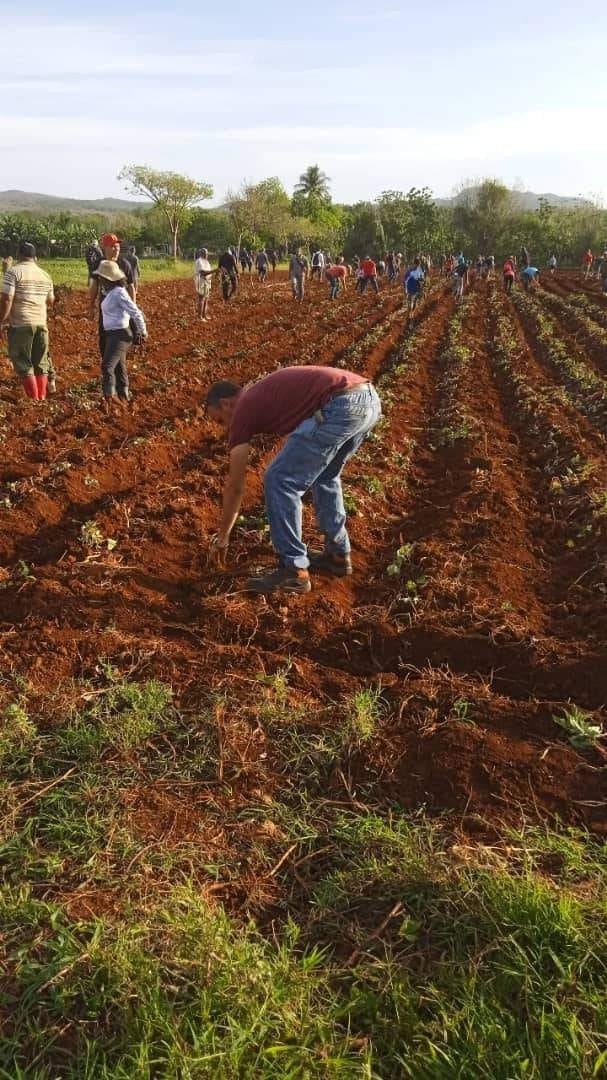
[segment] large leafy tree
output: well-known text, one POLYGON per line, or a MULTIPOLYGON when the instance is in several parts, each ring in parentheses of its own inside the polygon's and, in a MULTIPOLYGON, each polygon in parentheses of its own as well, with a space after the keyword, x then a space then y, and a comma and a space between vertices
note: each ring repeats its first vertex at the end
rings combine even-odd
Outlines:
POLYGON ((164 217, 169 227, 172 242, 173 258, 177 257, 179 232, 186 224, 192 209, 202 201, 213 196, 213 187, 207 183, 199 182, 176 172, 155 170, 145 166, 131 165, 123 167, 117 178, 127 182, 127 190, 132 194, 142 195, 150 199, 164 217))
POLYGON ((275 177, 270 177, 256 184, 243 183, 237 191, 229 191, 225 203, 225 208, 230 218, 239 248, 242 243, 256 245, 262 242, 266 243, 275 240, 282 242, 288 236, 291 222, 290 203, 288 196, 281 182, 275 177))
POLYGON ((473 186, 465 185, 457 196, 453 212, 453 220, 456 230, 465 235, 474 252, 491 253, 503 247, 505 236, 512 231, 512 222, 516 207, 515 197, 512 191, 500 181, 494 178, 488 178, 473 186))

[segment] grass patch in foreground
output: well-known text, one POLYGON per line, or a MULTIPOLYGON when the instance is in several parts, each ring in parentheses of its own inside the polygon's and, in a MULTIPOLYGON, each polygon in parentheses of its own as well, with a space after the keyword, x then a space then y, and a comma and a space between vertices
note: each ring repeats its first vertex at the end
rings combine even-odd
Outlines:
POLYGON ((288 918, 270 942, 252 924, 240 925, 206 901, 193 881, 176 884, 166 896, 130 904, 114 919, 71 920, 61 903, 44 897, 46 883, 6 884, 0 892, 0 923, 6 972, 3 994, 6 1017, 0 1037, 0 1076, 47 1080, 58 1076, 82 1080, 174 1078, 398 1078, 572 1078, 603 1075, 604 1033, 607 1027, 607 930, 605 926, 605 864, 601 857, 594 863, 581 838, 566 837, 562 850, 555 836, 524 835, 509 851, 462 849, 446 843, 441 829, 426 822, 350 817, 337 818, 327 838, 335 851, 301 915, 288 918), (542 875, 537 866, 556 853, 564 866, 586 879, 580 895, 542 875))
MULTIPOLYGON (((86 265, 84 258, 74 258, 72 259, 42 259, 38 260, 41 267, 49 273, 55 285, 66 285, 74 289, 86 289, 88 285, 88 277, 86 265)), ((193 277, 193 263, 188 260, 174 260, 170 258, 156 258, 154 259, 141 259, 141 285, 160 280, 193 277)))
POLYGON ((192 713, 180 714, 168 686, 154 679, 134 683, 105 663, 93 683, 81 684, 78 710, 51 724, 33 711, 24 688, 6 705, 0 793, 0 1080, 359 1080, 546 1080, 607 1076, 607 854, 604 847, 572 829, 507 831, 489 847, 457 835, 450 820, 431 821, 388 807, 346 814, 324 798, 327 768, 342 767, 383 722, 387 705, 377 690, 363 690, 345 701, 341 714, 315 717, 310 707, 289 715, 289 668, 255 681, 255 720, 270 732, 276 777, 286 777, 272 798, 260 785, 246 802, 233 796, 238 777, 230 772, 230 739, 237 721, 217 697, 192 713))

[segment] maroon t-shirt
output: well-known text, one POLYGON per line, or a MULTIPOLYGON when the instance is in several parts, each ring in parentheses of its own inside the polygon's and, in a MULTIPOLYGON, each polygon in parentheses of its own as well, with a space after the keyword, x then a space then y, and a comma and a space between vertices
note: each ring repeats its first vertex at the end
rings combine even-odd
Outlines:
POLYGON ((349 371, 323 366, 299 366, 280 369, 263 378, 241 394, 236 404, 230 425, 228 441, 230 450, 238 445, 250 442, 253 436, 260 434, 270 434, 283 435, 291 433, 302 421, 312 416, 335 392, 367 382, 367 379, 349 371))

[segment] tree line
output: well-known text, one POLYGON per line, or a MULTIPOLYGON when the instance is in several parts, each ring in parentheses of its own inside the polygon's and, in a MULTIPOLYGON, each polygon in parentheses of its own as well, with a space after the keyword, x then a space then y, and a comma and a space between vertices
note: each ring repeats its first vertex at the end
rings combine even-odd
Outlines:
POLYGON ((214 195, 211 185, 175 173, 157 171, 145 166, 124 166, 119 175, 130 193, 145 196, 151 204, 128 213, 77 215, 72 213, 38 214, 29 212, 0 214, 0 249, 3 254, 13 253, 19 240, 29 238, 44 256, 75 255, 108 229, 140 248, 159 249, 169 244, 173 254, 188 257, 200 246, 217 253, 230 245, 256 250, 264 246, 283 251, 318 247, 350 256, 400 251, 408 258, 419 252, 438 254, 462 250, 470 256, 494 254, 498 259, 517 252, 524 243, 540 266, 554 253, 563 264, 577 264, 584 249, 603 250, 607 245, 607 211, 587 199, 571 206, 555 206, 544 198, 535 210, 524 209, 517 193, 492 177, 462 188, 450 205, 440 205, 427 187, 383 191, 377 198, 349 205, 333 202, 329 179, 317 164, 307 168, 290 196, 277 176, 254 183, 245 182, 236 190, 229 190, 221 207, 207 208, 199 205, 214 195))

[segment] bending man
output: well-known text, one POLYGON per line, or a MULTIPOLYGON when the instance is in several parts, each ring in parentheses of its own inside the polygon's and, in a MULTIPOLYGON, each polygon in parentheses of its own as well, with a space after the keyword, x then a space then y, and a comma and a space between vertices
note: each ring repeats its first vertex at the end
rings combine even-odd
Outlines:
POLYGON ((245 487, 245 475, 253 437, 259 434, 290 435, 283 447, 266 470, 264 481, 267 512, 273 546, 279 558, 278 567, 269 573, 248 579, 247 590, 259 594, 281 591, 303 593, 310 591, 309 569, 340 577, 351 574, 352 568, 341 482, 342 468, 372 430, 381 415, 381 403, 373 385, 362 377, 345 370, 316 366, 298 366, 279 369, 245 390, 231 380, 213 384, 205 400, 210 416, 227 428, 230 460, 218 533, 213 543, 212 556, 218 564, 224 564, 230 536, 239 513, 245 487), (317 524, 325 539, 324 551, 309 555, 302 539, 302 496, 310 489, 312 493, 317 524))

